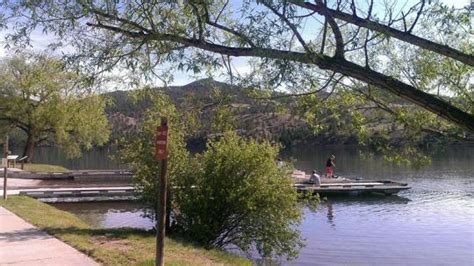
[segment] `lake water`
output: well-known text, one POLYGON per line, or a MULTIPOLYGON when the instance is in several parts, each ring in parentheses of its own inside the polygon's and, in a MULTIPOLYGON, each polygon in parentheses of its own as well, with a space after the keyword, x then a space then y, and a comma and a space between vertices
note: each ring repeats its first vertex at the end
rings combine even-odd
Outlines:
MULTIPOLYGON (((290 151, 284 154, 287 158, 294 157, 296 166, 306 171, 313 169, 322 171, 327 154, 336 153, 336 174, 353 177, 362 177, 368 179, 389 179, 408 183, 413 188, 400 193, 396 196, 365 196, 331 197, 321 204, 316 212, 305 210, 305 217, 301 227, 302 234, 306 241, 306 245, 296 260, 288 262, 282 260, 281 264, 296 265, 338 265, 342 264, 359 265, 474 265, 474 147, 450 147, 435 156, 431 165, 418 170, 386 164, 381 158, 376 157, 369 160, 364 160, 358 157, 358 151, 354 147, 315 147, 290 151)), ((55 205, 61 208, 75 213, 96 227, 119 227, 123 226, 151 228, 153 223, 140 215, 143 211, 142 206, 134 203, 76 203, 55 205)), ((97 156, 96 166, 102 164, 101 168, 116 167, 107 164, 106 155, 97 156)))
POLYGON ((117 202, 74 203, 54 203, 53 206, 62 210, 71 212, 94 227, 97 228, 114 228, 127 227, 147 229, 152 229, 154 225, 151 219, 144 217, 143 213, 147 210, 141 203, 117 201, 117 202))

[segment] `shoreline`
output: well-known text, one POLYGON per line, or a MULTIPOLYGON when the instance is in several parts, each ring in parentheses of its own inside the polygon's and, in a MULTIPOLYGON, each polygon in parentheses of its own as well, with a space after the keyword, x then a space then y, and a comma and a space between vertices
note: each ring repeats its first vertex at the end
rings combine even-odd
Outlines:
MULTIPOLYGON (((68 212, 62 211, 52 206, 27 197, 12 196, 7 200, 0 200, 0 205, 48 234, 66 243, 100 263, 107 265, 154 265, 155 247, 155 232, 130 228, 108 229, 93 228, 73 214, 68 212)), ((167 237, 165 241, 165 259, 167 263, 183 265, 252 265, 251 260, 220 250, 207 250, 185 241, 167 237)))

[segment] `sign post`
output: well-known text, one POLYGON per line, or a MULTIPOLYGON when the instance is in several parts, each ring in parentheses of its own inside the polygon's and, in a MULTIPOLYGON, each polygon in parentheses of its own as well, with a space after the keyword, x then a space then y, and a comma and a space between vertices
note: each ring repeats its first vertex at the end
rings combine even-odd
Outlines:
POLYGON ((8 164, 8 137, 7 135, 5 140, 4 147, 4 157, 2 160, 2 164, 4 168, 4 174, 3 191, 3 199, 6 200, 7 198, 7 182, 8 164))
POLYGON ((158 195, 159 199, 157 209, 158 213, 157 220, 157 226, 156 253, 155 266, 164 266, 164 261, 163 257, 164 253, 164 244, 165 228, 166 218, 167 176, 167 151, 168 129, 167 118, 161 118, 161 125, 157 128, 155 142, 155 159, 161 162, 161 166, 159 180, 159 193, 158 195))

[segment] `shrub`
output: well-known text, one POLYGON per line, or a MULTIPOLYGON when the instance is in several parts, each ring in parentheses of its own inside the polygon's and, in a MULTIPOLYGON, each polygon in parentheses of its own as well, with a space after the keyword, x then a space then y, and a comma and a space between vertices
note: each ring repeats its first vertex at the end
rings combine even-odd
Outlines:
POLYGON ((175 180, 179 188, 174 192, 175 200, 179 210, 175 215, 176 227, 185 235, 207 247, 223 247, 227 245, 234 245, 245 251, 250 251, 254 246, 262 256, 283 255, 290 257, 296 256, 298 249, 303 245, 297 228, 301 218, 301 209, 297 201, 297 194, 291 184, 287 169, 278 168, 274 161, 277 156, 278 149, 267 142, 259 142, 242 138, 233 133, 227 133, 221 139, 209 141, 205 152, 194 157, 186 174, 175 180))
MULTIPOLYGON (((222 248, 229 245, 233 245, 248 253, 255 247, 262 256, 284 255, 290 258, 296 256, 302 244, 298 227, 302 214, 301 207, 298 203, 296 190, 292 187, 287 169, 278 168, 275 161, 279 149, 268 142, 260 142, 240 137, 233 133, 225 133, 222 138, 209 140, 206 151, 200 154, 191 155, 186 149, 185 137, 190 125, 188 114, 178 114, 170 99, 162 93, 145 90, 138 93, 138 97, 146 97, 152 103, 142 119, 136 134, 128 137, 121 150, 121 157, 135 173, 135 184, 142 200, 151 206, 156 206, 158 197, 158 175, 161 166, 154 158, 154 133, 162 115, 169 119, 168 171, 170 194, 167 208, 172 212, 173 225, 167 233, 178 232, 192 241, 209 248, 214 247, 222 248)), ((155 217, 153 209, 148 216, 155 217)))
MULTIPOLYGON (((177 176, 182 176, 184 170, 187 166, 190 157, 189 153, 186 149, 185 134, 187 130, 186 116, 177 114, 175 106, 172 103, 170 98, 160 91, 156 91, 149 89, 144 89, 137 92, 133 95, 138 102, 144 99, 150 101, 151 105, 145 112, 141 119, 136 132, 132 135, 126 136, 126 139, 121 140, 120 155, 120 159, 127 164, 128 168, 134 172, 134 185, 139 194, 140 199, 149 206, 157 206, 159 186, 158 179, 161 168, 161 164, 156 160, 154 155, 155 151, 154 143, 157 126, 160 126, 160 117, 167 117, 169 126, 168 147, 168 183, 171 189, 176 186, 173 183, 177 176)), ((146 215, 155 219, 155 213, 152 207, 146 215)), ((169 204, 172 200, 171 194, 169 197, 169 204)))

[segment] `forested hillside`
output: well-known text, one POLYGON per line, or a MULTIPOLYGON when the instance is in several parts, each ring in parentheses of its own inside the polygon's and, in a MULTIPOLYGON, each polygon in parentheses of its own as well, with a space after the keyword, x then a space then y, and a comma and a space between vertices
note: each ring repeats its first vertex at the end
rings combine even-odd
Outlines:
MULTIPOLYGON (((154 88, 166 92, 181 112, 194 112, 198 119, 198 128, 191 139, 204 139, 210 135, 221 134, 220 130, 213 127, 213 122, 219 119, 226 119, 228 123, 232 124, 233 128, 244 135, 271 139, 284 144, 291 144, 303 141, 317 141, 317 138, 302 119, 293 111, 295 102, 294 100, 286 98, 271 100, 264 100, 251 98, 246 90, 235 86, 209 79, 202 79, 183 86, 173 86, 165 88, 154 88)), ((134 101, 129 91, 114 91, 106 95, 112 100, 107 110, 113 133, 112 139, 116 139, 121 135, 133 132, 143 112, 151 104, 146 101, 134 101)))
MULTIPOLYGON (((222 133, 220 129, 216 129, 213 123, 223 119, 242 135, 269 139, 287 146, 299 143, 322 144, 357 144, 360 137, 352 128, 354 116, 349 115, 349 110, 331 110, 326 108, 324 102, 320 104, 320 119, 325 126, 318 129, 306 122, 308 118, 304 116, 304 100, 297 97, 287 97, 282 93, 273 93, 264 99, 253 96, 252 92, 242 88, 210 79, 203 79, 181 86, 172 86, 165 88, 154 88, 154 90, 161 90, 166 92, 181 112, 193 112, 197 118, 197 127, 190 140, 203 140, 209 136, 222 133)), ((126 134, 133 134, 143 112, 151 104, 146 101, 134 101, 130 91, 115 91, 107 94, 112 103, 106 109, 112 129, 112 141, 126 134)), ((364 109, 363 113, 366 119, 370 119, 374 122, 366 128, 368 130, 378 131, 385 126, 396 127, 388 115, 375 106, 353 106, 352 108, 364 109)), ((421 135, 424 143, 438 143, 443 137, 432 133, 426 132, 421 135)), ((386 100, 395 106, 413 106, 407 102, 387 95, 386 100)), ((390 135, 392 139, 402 138, 400 131, 393 129, 390 135)), ((321 92, 317 97, 322 100, 327 96, 327 92, 321 92)), ((331 95, 335 98, 343 96, 331 95)), ((376 133, 373 137, 379 137, 376 133)))
MULTIPOLYGON (((202 79, 183 86, 172 86, 164 88, 152 88, 151 90, 164 91, 183 114, 190 112, 196 116, 196 126, 194 131, 188 134, 190 143, 201 143, 210 136, 222 134, 222 127, 215 125, 224 123, 228 124, 223 128, 236 130, 240 135, 269 139, 276 143, 280 143, 286 146, 302 143, 313 144, 361 144, 360 130, 354 130, 354 116, 350 114, 352 110, 358 109, 366 121, 371 121, 365 128, 373 143, 377 143, 377 138, 388 138, 379 133, 382 128, 390 137, 392 143, 402 143, 406 137, 388 114, 375 105, 359 105, 351 103, 350 107, 331 109, 324 99, 328 98, 328 93, 323 91, 315 95, 316 100, 312 101, 304 97, 289 97, 283 93, 273 92, 262 95, 243 88, 209 79, 202 79), (307 117, 307 114, 319 113, 316 117, 307 117)), ((136 100, 134 95, 137 91, 112 91, 104 94, 109 103, 105 109, 111 130, 110 143, 114 143, 122 137, 128 138, 133 135, 145 110, 152 104, 146 100, 136 100)), ((432 132, 422 132, 418 136, 420 144, 452 143, 456 141, 432 132)), ((385 101, 390 102, 393 107, 402 106, 410 110, 413 105, 387 94, 385 101)), ((10 138, 13 145, 23 145, 26 139, 22 132, 16 131, 10 131, 10 138)), ((343 101, 343 95, 333 95, 332 98, 339 103, 343 101)), ((41 145, 54 145, 54 142, 46 142, 41 145)))

